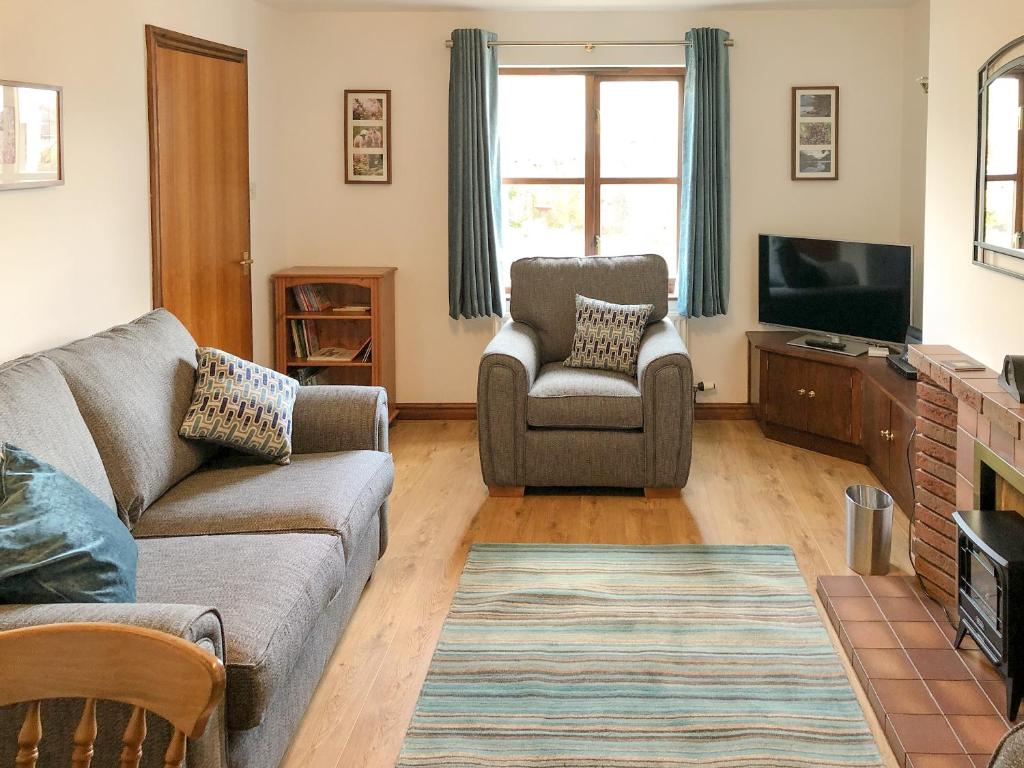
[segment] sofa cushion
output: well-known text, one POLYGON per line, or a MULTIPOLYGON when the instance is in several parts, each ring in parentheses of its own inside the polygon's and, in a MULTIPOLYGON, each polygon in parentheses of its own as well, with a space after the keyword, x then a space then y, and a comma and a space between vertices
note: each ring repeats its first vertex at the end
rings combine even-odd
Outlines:
POLYGON ((205 347, 197 350, 198 371, 191 404, 179 433, 184 438, 205 441, 237 450, 281 464, 289 464, 291 452, 292 413, 299 385, 296 379, 214 348, 205 347))
POLYGON ((37 355, 16 360, 0 367, 0 441, 14 444, 64 472, 80 483, 111 508, 115 508, 115 499, 98 450, 65 379, 51 360, 37 355))
POLYGON ((513 319, 530 325, 536 332, 539 340, 542 362, 562 361, 569 356, 574 336, 576 319, 575 296, 579 294, 615 304, 653 304, 648 323, 656 322, 666 317, 668 310, 668 272, 665 260, 657 255, 631 256, 566 258, 562 257, 539 257, 516 260, 511 267, 511 299, 510 312, 513 319))
POLYGON ((640 391, 635 378, 621 373, 589 369, 569 368, 558 362, 543 365, 528 395, 527 402, 527 424, 532 427, 568 428, 629 429, 643 428, 643 411, 640 391))
POLYGON ((194 471, 213 453, 214 446, 183 439, 177 435, 192 399, 196 366, 196 344, 184 326, 167 310, 156 310, 127 325, 119 326, 46 353, 60 368, 99 449, 120 512, 133 526, 148 506, 176 482, 194 471))
POLYGON ((338 453, 294 455, 288 466, 267 464, 240 457, 217 462, 180 482, 152 506, 133 531, 137 537, 225 534, 279 531, 324 532, 340 535, 347 555, 351 553, 353 538, 361 533, 386 500, 394 481, 393 463, 389 454, 373 451, 353 451, 338 453))
POLYGON ((260 724, 264 711, 281 685, 285 684, 317 619, 341 589, 345 574, 345 562, 337 537, 325 534, 297 534, 182 537, 140 540, 137 589, 139 603, 179 603, 211 606, 221 613, 225 642, 225 662, 227 669, 226 719, 229 729, 248 729, 260 724))

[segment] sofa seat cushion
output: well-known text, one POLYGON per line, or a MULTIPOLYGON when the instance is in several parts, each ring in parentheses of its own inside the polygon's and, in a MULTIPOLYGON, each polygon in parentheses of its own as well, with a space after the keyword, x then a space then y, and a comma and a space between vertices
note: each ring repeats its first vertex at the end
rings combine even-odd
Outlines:
POLYGON ((622 373, 600 370, 569 368, 558 362, 544 364, 528 395, 527 404, 527 424, 532 427, 616 429, 637 429, 643 427, 643 411, 640 391, 635 378, 622 373))
POLYGON ((137 585, 138 602, 204 605, 218 609, 223 625, 227 674, 226 721, 229 729, 242 730, 259 726, 266 709, 281 686, 288 684, 288 679, 317 620, 343 586, 346 568, 338 538, 332 535, 289 533, 272 535, 200 536, 140 540, 137 585))
POLYGON ((212 445, 182 439, 178 433, 192 399, 196 368, 196 344, 184 326, 168 311, 160 309, 129 323, 47 352, 63 374, 94 439, 112 486, 119 513, 133 526, 146 508, 170 487, 195 470, 215 452, 212 445))
POLYGON ((333 533, 341 537, 347 557, 353 551, 353 538, 361 534, 386 500, 392 488, 394 476, 393 462, 389 454, 375 451, 293 455, 290 465, 267 464, 247 457, 231 457, 201 470, 181 481, 150 507, 132 532, 138 537, 150 537, 248 533, 280 531, 333 533))
POLYGON ((114 508, 116 502, 99 452, 65 379, 54 362, 44 357, 37 355, 16 360, 0 366, 0 441, 15 445, 65 473, 83 485, 110 508, 114 508))

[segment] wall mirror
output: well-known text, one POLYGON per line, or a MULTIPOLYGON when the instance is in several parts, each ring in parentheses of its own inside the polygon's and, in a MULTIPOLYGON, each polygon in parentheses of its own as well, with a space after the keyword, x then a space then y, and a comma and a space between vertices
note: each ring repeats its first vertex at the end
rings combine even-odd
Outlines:
POLYGON ((0 80, 0 190, 5 190, 58 185, 64 183, 62 136, 62 91, 60 87, 0 80))
POLYGON ((979 113, 978 172, 974 262, 1024 279, 1024 36, 996 51, 979 71, 979 113))

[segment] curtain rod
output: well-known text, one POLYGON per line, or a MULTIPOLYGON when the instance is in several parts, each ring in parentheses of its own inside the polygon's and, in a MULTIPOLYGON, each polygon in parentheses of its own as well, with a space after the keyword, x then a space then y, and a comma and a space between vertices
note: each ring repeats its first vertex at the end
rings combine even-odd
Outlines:
MULTIPOLYGON (((586 41, 488 41, 488 47, 524 47, 547 46, 581 46, 590 51, 599 46, 608 47, 627 47, 688 46, 692 43, 682 40, 658 40, 654 41, 596 41, 592 42, 586 41)), ((728 47, 733 47, 736 43, 730 38, 723 43, 728 47)), ((445 46, 450 49, 454 44, 452 39, 445 40, 445 46)))

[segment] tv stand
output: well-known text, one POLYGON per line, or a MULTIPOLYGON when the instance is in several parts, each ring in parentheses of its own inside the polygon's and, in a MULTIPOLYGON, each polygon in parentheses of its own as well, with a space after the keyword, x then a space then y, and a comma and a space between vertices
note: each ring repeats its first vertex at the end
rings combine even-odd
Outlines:
POLYGON ((862 342, 850 340, 844 340, 835 335, 825 335, 812 333, 812 334, 795 335, 787 344, 793 346, 824 352, 856 357, 864 354, 868 351, 869 345, 862 342))
POLYGON ((749 378, 749 398, 764 434, 771 439, 868 465, 899 506, 909 515, 913 507, 913 483, 907 453, 916 422, 916 383, 904 378, 889 367, 887 359, 821 350, 794 343, 801 333, 751 331, 747 333, 750 357, 749 378))

